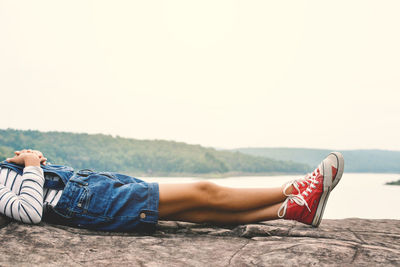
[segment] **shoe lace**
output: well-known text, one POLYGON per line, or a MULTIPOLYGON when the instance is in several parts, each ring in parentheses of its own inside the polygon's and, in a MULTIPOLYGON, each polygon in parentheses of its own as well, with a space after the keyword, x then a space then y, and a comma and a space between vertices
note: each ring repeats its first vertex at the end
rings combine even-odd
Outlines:
POLYGON ((278 216, 279 218, 283 218, 286 214, 288 204, 291 203, 295 202, 297 205, 302 206, 306 206, 309 211, 311 212, 311 211, 307 203, 307 202, 301 194, 296 194, 298 195, 289 195, 286 199, 281 206, 278 211, 278 216))
POLYGON ((316 188, 316 184, 317 184, 320 182, 316 179, 319 173, 319 167, 312 172, 314 173, 309 174, 307 178, 308 178, 308 181, 309 185, 305 191, 303 191, 303 194, 306 196, 308 196, 309 193, 312 193, 312 189, 314 189, 316 188))
MULTIPOLYGON (((312 173, 308 173, 305 177, 298 179, 293 180, 288 182, 285 186, 283 190, 283 194, 288 197, 289 196, 294 194, 287 194, 286 192, 289 187, 292 186, 298 191, 296 192, 300 192, 300 187, 308 186, 308 187, 303 193, 307 191, 311 193, 313 191, 309 188, 316 188, 315 184, 319 183, 317 179, 316 178, 318 175, 318 171, 319 173, 320 165, 319 167, 315 169, 312 173)), ((304 195, 308 196, 308 192, 304 195)))

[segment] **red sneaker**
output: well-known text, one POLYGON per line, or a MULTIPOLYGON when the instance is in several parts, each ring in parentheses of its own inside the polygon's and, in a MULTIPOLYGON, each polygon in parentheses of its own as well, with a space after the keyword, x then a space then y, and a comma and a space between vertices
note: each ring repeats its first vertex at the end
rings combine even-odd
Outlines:
POLYGON ((344 160, 342 154, 339 152, 331 152, 320 164, 313 172, 308 174, 304 177, 290 181, 284 185, 283 189, 283 193, 285 196, 301 194, 308 188, 311 183, 322 171, 323 165, 327 166, 331 165, 332 177, 333 177, 331 191, 335 187, 341 178, 343 173, 344 165, 344 160), (286 193, 289 187, 293 186, 294 191, 290 194, 286 193))
MULTIPOLYGON (((343 156, 339 152, 334 152, 324 159, 316 170, 304 180, 302 178, 302 182, 307 181, 308 186, 300 193, 296 194, 290 194, 284 202, 278 211, 278 217, 297 221, 317 227, 319 226, 330 192, 337 184, 342 177, 344 164, 343 156)), ((300 187, 297 188, 294 186, 300 192, 300 187)))

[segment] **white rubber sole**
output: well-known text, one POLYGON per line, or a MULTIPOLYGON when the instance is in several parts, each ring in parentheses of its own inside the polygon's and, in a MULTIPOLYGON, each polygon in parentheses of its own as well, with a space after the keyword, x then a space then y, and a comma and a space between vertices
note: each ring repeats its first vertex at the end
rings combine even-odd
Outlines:
POLYGON ((336 157, 338 165, 337 172, 336 176, 333 182, 332 181, 332 186, 331 190, 333 190, 339 182, 343 174, 344 170, 344 160, 343 155, 339 152, 333 152, 329 154, 332 154, 336 157))
POLYGON ((323 181, 323 191, 320 198, 317 209, 312 222, 311 225, 314 227, 318 227, 321 222, 324 210, 329 196, 330 190, 332 186, 332 173, 331 168, 328 168, 327 163, 323 161, 322 167, 324 176, 323 181))
POLYGON ((344 159, 341 153, 337 152, 333 152, 328 155, 334 155, 336 159, 337 167, 337 171, 335 179, 333 181, 331 163, 325 160, 322 163, 323 172, 324 176, 323 183, 323 192, 321 195, 320 199, 315 216, 314 217, 311 225, 314 227, 318 227, 321 222, 327 201, 329 197, 331 190, 337 185, 341 178, 343 174, 344 168, 344 159))

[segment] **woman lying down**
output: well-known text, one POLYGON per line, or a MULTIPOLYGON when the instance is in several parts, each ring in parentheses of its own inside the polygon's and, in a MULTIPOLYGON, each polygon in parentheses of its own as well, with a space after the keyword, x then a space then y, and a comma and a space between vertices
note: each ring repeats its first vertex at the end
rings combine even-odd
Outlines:
POLYGON ((207 181, 179 184, 148 183, 137 178, 113 172, 97 172, 89 170, 82 170, 76 173, 68 166, 46 164, 46 157, 39 151, 33 150, 16 151, 14 156, 0 163, 0 213, 20 222, 35 224, 42 220, 54 223, 89 229, 111 231, 152 231, 159 220, 173 220, 200 223, 223 224, 243 224, 278 219, 295 220, 316 227, 320 224, 329 195, 341 179, 344 166, 343 156, 338 152, 333 152, 326 157, 314 171, 302 178, 287 183, 278 188, 232 188, 220 186, 207 181))

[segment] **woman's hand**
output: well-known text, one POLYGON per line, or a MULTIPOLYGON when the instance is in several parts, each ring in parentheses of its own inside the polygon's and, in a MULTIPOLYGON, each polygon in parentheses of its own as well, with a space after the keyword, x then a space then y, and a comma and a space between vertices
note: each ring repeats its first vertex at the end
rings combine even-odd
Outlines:
POLYGON ((40 161, 41 164, 46 165, 47 160, 48 159, 44 157, 42 152, 37 150, 27 149, 23 149, 25 150, 17 151, 14 152, 16 156, 20 155, 22 153, 33 153, 37 155, 39 157, 40 161))
POLYGON ((28 152, 25 152, 17 154, 12 158, 7 158, 7 161, 11 163, 14 163, 20 165, 24 165, 25 167, 30 166, 40 166, 41 160, 39 157, 36 153, 28 152))

